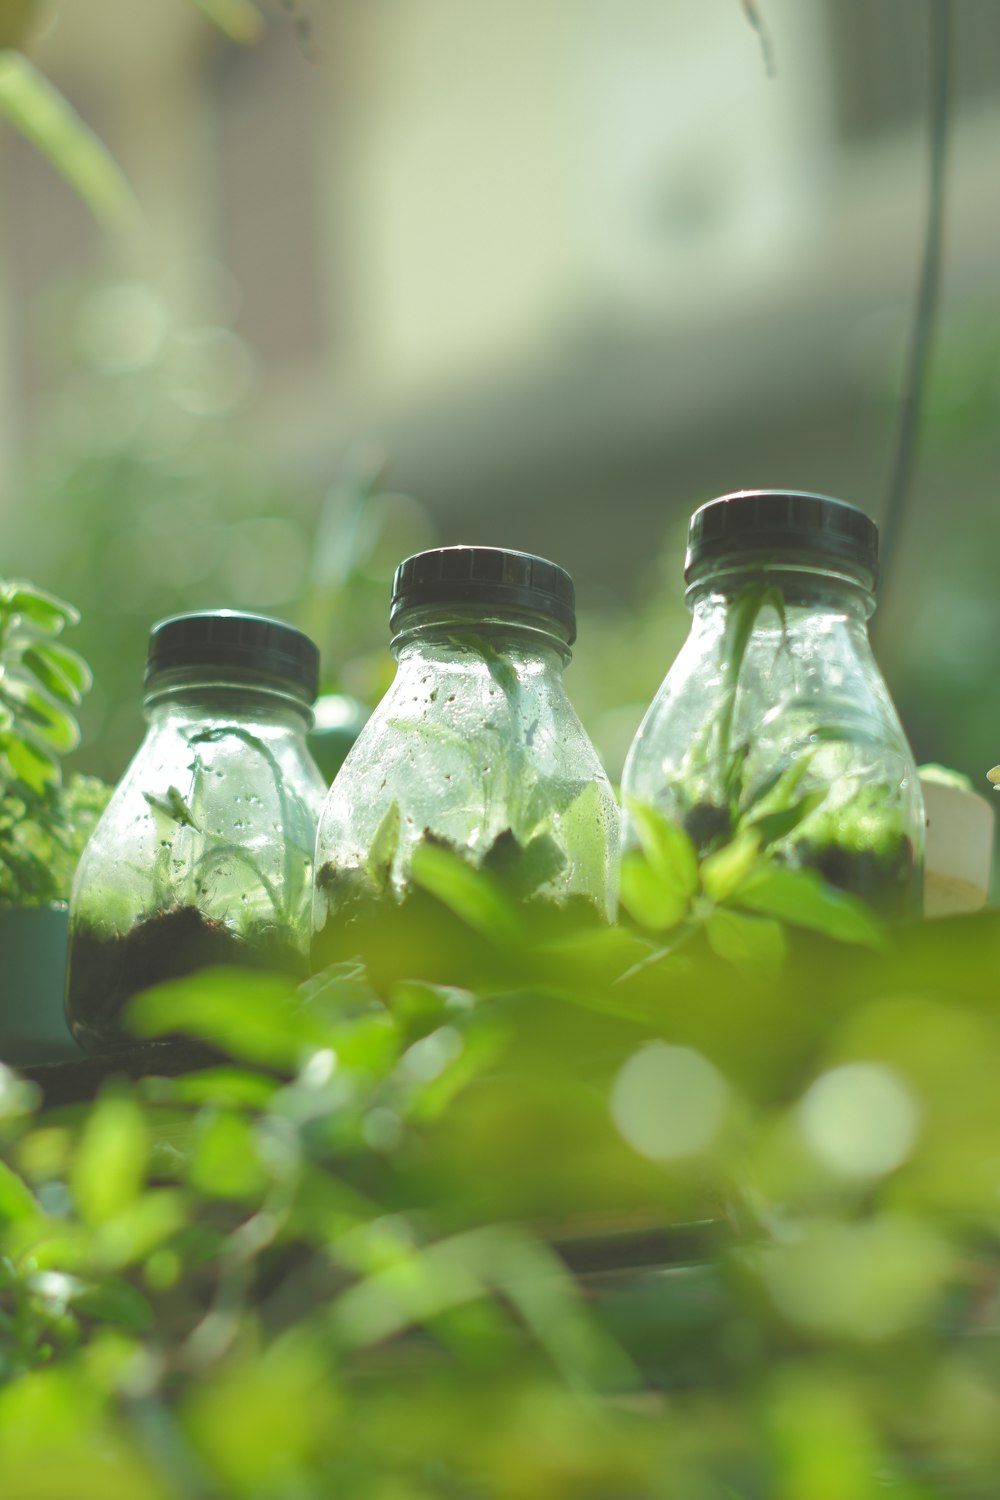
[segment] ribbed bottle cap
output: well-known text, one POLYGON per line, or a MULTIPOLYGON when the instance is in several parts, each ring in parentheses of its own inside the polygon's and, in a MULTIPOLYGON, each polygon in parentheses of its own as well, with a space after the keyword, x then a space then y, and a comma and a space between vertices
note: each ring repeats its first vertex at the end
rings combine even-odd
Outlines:
POLYGON ((517 612, 543 615, 560 626, 568 644, 572 644, 576 635, 575 594, 572 578, 563 568, 538 556, 517 551, 488 547, 456 546, 425 551, 405 559, 397 569, 393 580, 390 627, 395 634, 410 611, 428 606, 476 605, 517 612))
POLYGON ((840 500, 806 492, 762 490, 736 492, 705 503, 691 517, 684 576, 689 583, 720 562, 759 561, 764 553, 783 563, 841 564, 870 589, 876 588, 879 576, 877 525, 864 512, 840 500))
POLYGON ((236 674, 243 681, 280 685, 311 705, 317 693, 319 677, 319 651, 313 641, 297 628, 267 617, 224 609, 183 614, 160 621, 151 629, 144 680, 147 689, 165 673, 194 668, 236 674))

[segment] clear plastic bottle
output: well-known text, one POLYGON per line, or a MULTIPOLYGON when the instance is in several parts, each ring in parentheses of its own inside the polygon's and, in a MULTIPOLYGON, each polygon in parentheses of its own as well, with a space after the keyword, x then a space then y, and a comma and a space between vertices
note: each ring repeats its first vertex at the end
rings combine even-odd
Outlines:
POLYGON ((401 563, 394 578, 390 623, 398 671, 389 691, 362 730, 329 791, 317 839, 315 921, 319 958, 330 952, 320 936, 329 922, 406 895, 413 852, 424 841, 452 848, 500 878, 520 898, 566 903, 580 897, 606 918, 614 909, 619 814, 607 776, 564 691, 563 674, 575 636, 574 590, 569 574, 554 564, 528 554, 483 547, 452 547, 421 553, 401 563))
POLYGON ((159 623, 151 633, 145 678, 146 736, 82 853, 71 896, 67 1015, 73 1035, 88 1051, 102 1050, 128 1040, 120 1024, 121 1007, 134 992, 209 964, 255 965, 305 974, 307 969, 315 830, 326 787, 305 746, 318 679, 318 651, 308 636, 281 622, 237 612, 217 611, 178 616, 159 623))
POLYGON ((836 499, 801 493, 753 491, 724 496, 701 507, 691 519, 685 575, 693 628, 636 734, 623 772, 623 796, 658 808, 688 832, 702 857, 750 828, 772 855, 791 865, 816 867, 829 881, 868 900, 887 915, 918 913, 924 836, 923 804, 913 756, 869 644, 867 629, 878 579, 878 528, 864 513, 836 499))

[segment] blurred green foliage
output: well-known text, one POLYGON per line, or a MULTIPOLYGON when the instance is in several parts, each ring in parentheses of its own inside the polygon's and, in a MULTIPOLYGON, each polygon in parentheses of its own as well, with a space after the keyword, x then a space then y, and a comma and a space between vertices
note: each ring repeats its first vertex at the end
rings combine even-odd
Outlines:
MULTIPOLYGON (((140 231, 144 226, 140 207, 118 162, 70 101, 26 56, 46 8, 35 0, 0 0, 0 114, 49 161, 106 230, 120 233, 140 231)), ((264 30, 264 16, 252 0, 192 0, 211 22, 232 41, 245 44, 257 41, 264 30)))
POLYGON ((253 376, 253 356, 225 320, 225 293, 208 270, 201 308, 145 282, 113 282, 69 303, 74 310, 66 326, 54 306, 49 312, 61 331, 49 353, 56 390, 22 478, 23 497, 6 527, 7 546, 22 568, 76 599, 80 608, 79 645, 93 665, 96 685, 80 712, 84 746, 76 760, 80 768, 116 781, 142 737, 142 674, 148 629, 161 617, 193 608, 242 608, 289 618, 315 637, 323 655, 324 689, 377 701, 392 675, 386 620, 391 572, 405 550, 417 550, 434 538, 420 505, 384 488, 380 458, 361 455, 345 464, 342 478, 329 487, 280 473, 249 433, 245 404, 253 376))
POLYGON ((63 784, 60 759, 78 745, 79 733, 75 712, 92 683, 87 661, 60 639, 64 627, 79 621, 74 607, 24 581, 0 579, 0 904, 12 906, 39 905, 68 898, 75 865, 110 791, 96 778, 75 776, 63 784))
POLYGON ((108 1082, 93 1105, 39 1110, 35 1087, 4 1071, 1 1079, 0 1492, 8 1500, 78 1497, 408 1497, 732 1500, 956 1500, 994 1495, 998 1462, 997 1312, 1000 1163, 1000 917, 993 914, 897 929, 873 947, 782 924, 779 960, 733 959, 698 921, 680 948, 656 934, 510 907, 497 921, 497 890, 472 902, 467 868, 437 868, 415 925, 390 912, 367 952, 295 989, 279 978, 213 970, 137 998, 131 1024, 147 1039, 184 1031, 216 1049, 217 1063, 185 1077, 108 1082))

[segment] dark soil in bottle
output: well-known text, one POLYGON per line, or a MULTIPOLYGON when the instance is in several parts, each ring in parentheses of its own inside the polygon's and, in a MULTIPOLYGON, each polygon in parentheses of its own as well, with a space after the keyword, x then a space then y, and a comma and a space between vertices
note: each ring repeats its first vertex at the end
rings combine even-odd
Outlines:
MULTIPOLYGON (((358 868, 342 868, 329 861, 317 871, 317 888, 329 893, 333 908, 324 927, 313 935, 312 970, 351 960, 362 960, 375 991, 388 995, 394 984, 404 979, 484 991, 509 988, 525 981, 522 952, 510 952, 486 932, 474 929, 441 901, 418 887, 409 888, 400 900, 389 887, 379 893, 358 868)), ((530 878, 505 879, 508 860, 521 876, 511 848, 514 835, 502 834, 482 863, 514 899, 528 943, 555 940, 584 929, 605 926, 607 919, 590 898, 575 894, 554 899, 544 895, 523 895, 530 878)), ((532 850, 526 867, 535 880, 557 870, 547 849, 532 850)), ((455 850, 455 846, 427 832, 425 842, 455 850)))
POLYGON ((834 843, 819 845, 803 840, 794 846, 795 855, 802 866, 815 869, 831 884, 862 899, 885 919, 898 920, 919 915, 921 902, 921 873, 910 839, 902 837, 878 849, 849 849, 834 843))
POLYGON ((107 936, 79 926, 71 938, 68 969, 67 1014, 74 1037, 89 1053, 118 1048, 132 1040, 121 1024, 121 1011, 131 996, 164 981, 180 978, 212 965, 274 970, 304 979, 307 968, 306 960, 277 929, 269 929, 251 941, 236 935, 222 922, 208 917, 192 906, 177 906, 140 922, 124 935, 107 936))
POLYGON ((729 808, 708 802, 700 802, 691 807, 682 819, 682 826, 700 854, 705 854, 727 842, 732 834, 732 822, 729 808))

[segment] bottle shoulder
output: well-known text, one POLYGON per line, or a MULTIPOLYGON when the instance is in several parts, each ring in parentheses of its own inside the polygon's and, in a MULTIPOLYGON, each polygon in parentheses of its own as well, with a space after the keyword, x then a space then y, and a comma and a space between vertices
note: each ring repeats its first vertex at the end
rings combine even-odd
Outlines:
POLYGON ((401 670, 352 747, 327 796, 316 844, 319 870, 369 869, 376 850, 391 846, 393 878, 402 889, 414 850, 426 838, 458 848, 475 862, 490 861, 490 851, 512 843, 523 849, 544 834, 560 843, 560 869, 566 882, 596 881, 593 871, 599 864, 605 889, 609 883, 610 846, 617 846, 617 806, 610 783, 556 673, 480 661, 439 672, 426 663, 422 670, 401 670), (581 808, 592 806, 602 853, 586 874, 573 846, 582 843, 581 808))
POLYGON ((423 770, 430 778, 443 780, 479 768, 486 775, 494 763, 513 760, 523 767, 531 766, 535 778, 564 774, 568 766, 587 776, 603 776, 599 758, 571 703, 558 672, 521 669, 513 663, 509 677, 491 671, 484 662, 415 665, 400 670, 358 736, 333 784, 335 788, 366 786, 399 776, 414 784, 423 770))
POLYGON ((642 742, 661 734, 683 736, 699 723, 712 718, 731 702, 735 723, 749 730, 767 714, 793 707, 814 718, 816 724, 867 721, 870 730, 880 727, 889 739, 904 736, 899 718, 864 631, 835 620, 820 628, 783 629, 780 625, 752 632, 735 653, 734 642, 725 629, 692 631, 655 694, 636 738, 642 742))
POLYGON ((776 614, 738 641, 732 629, 695 627, 656 694, 629 749, 622 781, 624 795, 686 816, 692 809, 728 809, 729 820, 740 818, 787 771, 803 796, 826 787, 834 798, 853 798, 861 784, 879 788, 883 802, 897 804, 915 842, 923 837, 916 769, 906 735, 861 623, 832 616, 798 621, 792 629, 776 614))
POLYGON ((281 874, 290 851, 311 862, 316 827, 327 788, 300 735, 275 728, 261 736, 240 725, 200 728, 168 720, 151 725, 109 800, 81 856, 74 884, 74 904, 93 899, 99 904, 117 887, 130 893, 131 906, 149 905, 153 887, 167 901, 171 886, 170 867, 193 891, 204 874, 220 867, 226 857, 233 866, 243 861, 248 882, 281 874), (252 851, 253 869, 247 865, 246 850, 252 851))

